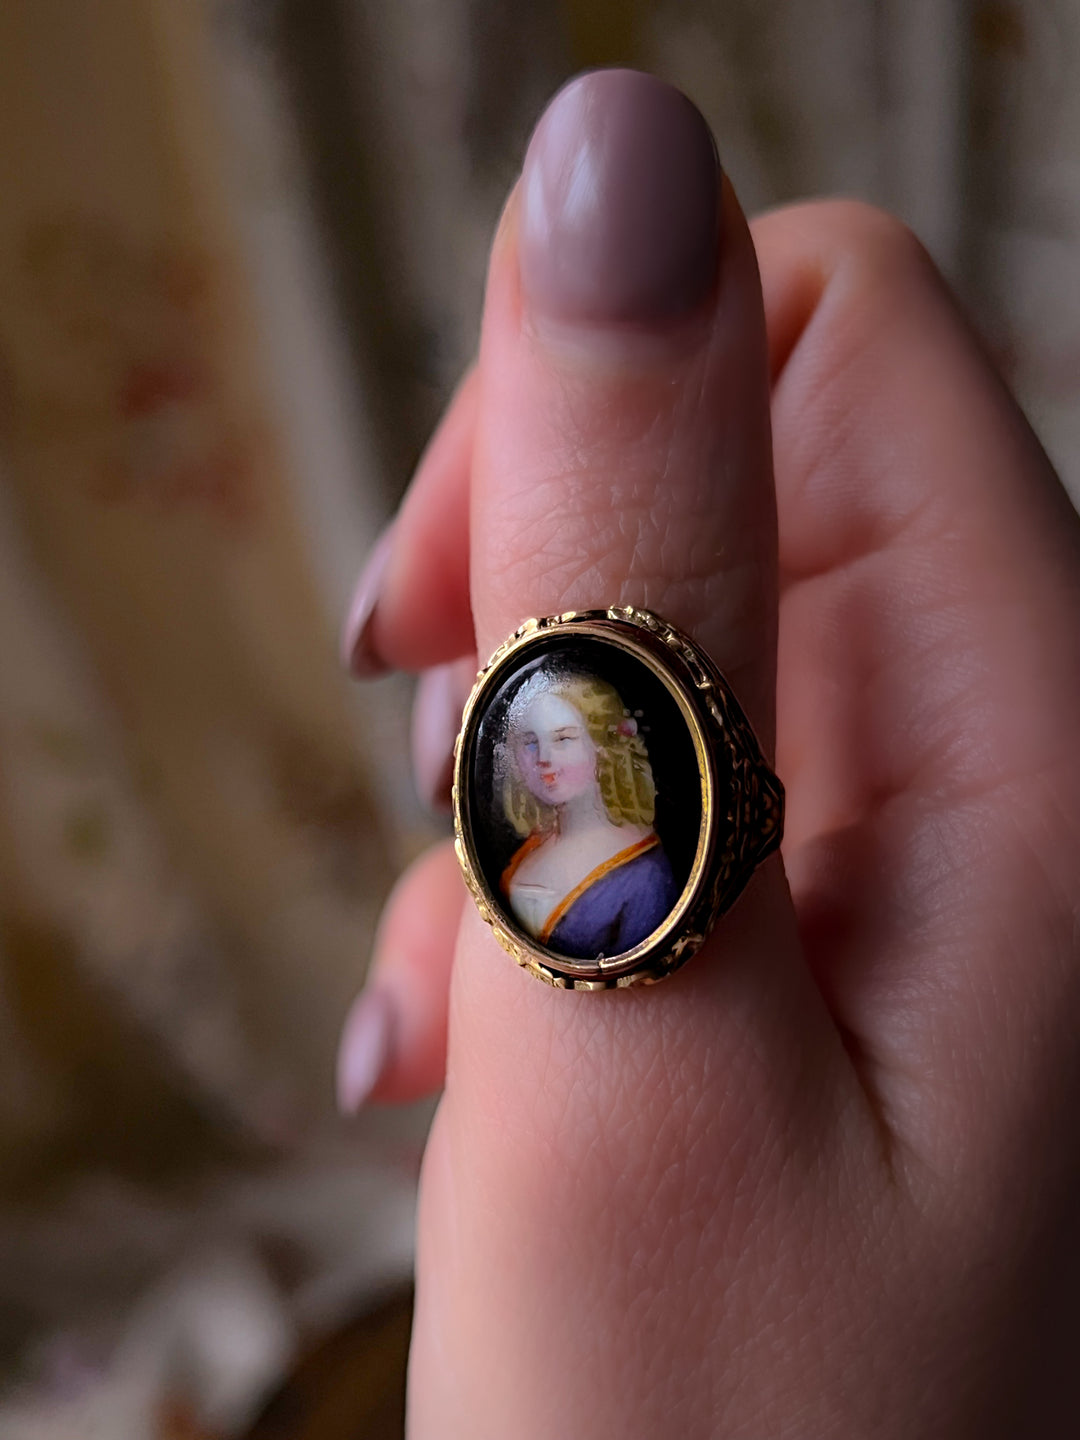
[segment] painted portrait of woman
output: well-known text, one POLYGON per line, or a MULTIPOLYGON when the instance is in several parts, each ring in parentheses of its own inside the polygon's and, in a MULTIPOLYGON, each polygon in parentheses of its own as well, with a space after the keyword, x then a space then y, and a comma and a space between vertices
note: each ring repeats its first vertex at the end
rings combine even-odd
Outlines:
POLYGON ((575 958, 604 958, 627 952, 647 938, 668 916, 679 894, 672 869, 654 825, 655 786, 646 746, 638 724, 611 683, 588 674, 535 671, 519 690, 508 710, 499 763, 501 798, 507 820, 522 841, 502 874, 501 887, 507 905, 521 927, 549 950, 575 958))

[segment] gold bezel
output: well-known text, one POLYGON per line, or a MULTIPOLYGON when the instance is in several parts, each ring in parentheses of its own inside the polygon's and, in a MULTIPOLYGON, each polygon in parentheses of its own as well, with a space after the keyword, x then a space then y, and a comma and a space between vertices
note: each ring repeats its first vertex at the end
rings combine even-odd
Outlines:
POLYGON ((699 949, 714 921, 734 902, 755 868, 781 841, 784 790, 764 760, 758 742, 729 685, 706 654, 689 637, 649 612, 630 608, 573 612, 525 621, 481 669, 466 705, 455 749, 453 796, 455 847, 464 878, 480 913, 506 951, 533 975, 559 988, 597 990, 655 982, 671 974, 699 949), (608 959, 580 961, 549 951, 516 926, 490 885, 477 855, 470 816, 469 771, 480 718, 508 674, 555 635, 596 639, 620 648, 648 667, 674 699, 691 733, 702 785, 700 833, 690 875, 676 904, 661 926, 634 949, 608 959), (725 794, 720 795, 719 755, 726 753, 725 794))

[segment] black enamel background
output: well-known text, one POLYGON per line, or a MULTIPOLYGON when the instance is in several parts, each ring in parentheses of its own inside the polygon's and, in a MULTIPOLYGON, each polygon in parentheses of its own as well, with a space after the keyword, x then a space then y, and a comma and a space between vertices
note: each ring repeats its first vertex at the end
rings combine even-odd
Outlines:
MULTIPOLYGON (((469 811, 477 859, 492 896, 500 899, 500 877, 522 840, 504 815, 493 764, 497 748, 505 732, 508 711, 520 687, 537 670, 545 667, 599 678, 613 685, 637 723, 646 746, 656 788, 655 828, 667 854, 680 894, 690 877, 702 822, 702 781, 690 729, 674 697, 647 664, 619 646, 594 637, 555 635, 543 638, 522 655, 521 663, 508 673, 477 718, 470 750, 469 811)), ((511 914, 503 908, 506 923, 521 934, 511 914)))

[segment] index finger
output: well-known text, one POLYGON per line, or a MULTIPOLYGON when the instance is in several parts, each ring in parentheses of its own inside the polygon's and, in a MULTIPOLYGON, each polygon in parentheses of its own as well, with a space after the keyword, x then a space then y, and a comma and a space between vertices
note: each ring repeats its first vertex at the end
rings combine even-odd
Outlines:
MULTIPOLYGON (((448 1435, 447 1415, 470 1417, 466 1434, 662 1434, 702 1328, 702 1312, 665 1336, 628 1335, 618 1357, 597 1354, 595 1336, 619 1333, 643 1256, 657 1257, 672 1284, 690 1283, 695 1247, 672 1253, 669 1218, 695 1196, 695 1234, 731 1234, 732 1279, 740 1264, 740 1182, 798 1208, 798 1187, 775 1186, 780 1167, 819 1165, 826 1117, 855 1085, 838 1038, 801 960, 781 865, 768 865, 685 973, 656 989, 579 996, 538 986, 512 965, 471 910, 460 935, 452 992, 447 1091, 428 1150, 422 1196, 420 1285, 412 1371, 416 1434, 448 1435), (538 1393, 534 1337, 544 1334, 544 1373, 565 1377, 557 1397, 538 1393), (620 1370, 615 1384, 600 1379, 606 1365, 620 1370)), ((766 744, 772 731, 776 608, 776 543, 764 322, 753 247, 734 194, 720 177, 710 135, 689 101, 655 80, 625 72, 601 72, 571 84, 542 120, 493 249, 482 338, 471 513, 473 610, 481 655, 489 652, 527 616, 623 604, 650 607, 695 636, 734 682, 766 744)))

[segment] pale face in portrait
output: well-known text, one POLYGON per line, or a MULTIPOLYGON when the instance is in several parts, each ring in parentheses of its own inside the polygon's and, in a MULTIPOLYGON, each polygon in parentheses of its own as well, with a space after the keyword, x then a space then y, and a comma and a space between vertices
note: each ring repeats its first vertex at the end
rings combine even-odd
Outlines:
POLYGON ((571 704, 551 692, 542 692, 530 701, 518 719, 513 738, 514 755, 522 780, 532 795, 547 805, 556 806, 566 803, 592 788, 596 778, 596 750, 581 716, 571 704))

